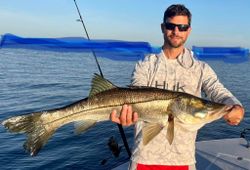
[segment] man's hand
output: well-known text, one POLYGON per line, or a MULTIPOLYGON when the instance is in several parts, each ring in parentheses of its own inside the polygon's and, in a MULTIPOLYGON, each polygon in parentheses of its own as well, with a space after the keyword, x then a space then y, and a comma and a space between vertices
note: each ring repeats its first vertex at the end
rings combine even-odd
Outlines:
POLYGON ((129 105, 124 105, 123 104, 122 109, 120 112, 120 116, 118 118, 117 115, 117 111, 115 110, 114 109, 110 115, 110 120, 116 123, 120 124, 124 126, 129 126, 135 123, 138 119, 138 115, 137 113, 132 111, 132 107, 129 105))
POLYGON ((242 120, 244 116, 244 108, 238 105, 234 105, 232 109, 229 113, 224 116, 224 118, 230 126, 231 125, 238 125, 242 120))

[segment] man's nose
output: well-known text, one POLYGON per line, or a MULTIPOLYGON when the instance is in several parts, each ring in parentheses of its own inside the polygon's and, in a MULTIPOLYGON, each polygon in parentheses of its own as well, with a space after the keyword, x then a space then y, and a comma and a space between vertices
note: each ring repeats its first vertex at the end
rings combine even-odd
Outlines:
POLYGON ((177 26, 176 25, 173 31, 175 34, 180 32, 179 31, 179 30, 177 26))

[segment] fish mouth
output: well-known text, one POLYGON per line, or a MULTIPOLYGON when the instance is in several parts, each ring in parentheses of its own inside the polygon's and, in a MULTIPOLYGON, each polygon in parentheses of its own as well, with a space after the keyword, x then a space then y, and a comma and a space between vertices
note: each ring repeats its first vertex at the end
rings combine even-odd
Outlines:
POLYGON ((216 109, 211 109, 209 112, 209 114, 213 115, 220 114, 224 114, 228 113, 233 109, 233 105, 225 105, 224 107, 216 109))
POLYGON ((225 107, 225 111, 230 111, 228 112, 232 111, 232 110, 234 106, 232 105, 226 105, 225 107))

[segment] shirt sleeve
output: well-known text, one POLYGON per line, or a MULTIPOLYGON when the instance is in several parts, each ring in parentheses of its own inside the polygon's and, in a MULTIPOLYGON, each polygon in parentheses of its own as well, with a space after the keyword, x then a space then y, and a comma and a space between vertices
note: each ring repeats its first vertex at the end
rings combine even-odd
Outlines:
POLYGON ((227 89, 224 86, 219 80, 215 72, 214 71, 208 64, 204 63, 203 64, 203 75, 202 90, 204 91, 208 98, 209 98, 213 101, 220 103, 231 105, 238 105, 242 106, 242 105, 238 99, 227 89))

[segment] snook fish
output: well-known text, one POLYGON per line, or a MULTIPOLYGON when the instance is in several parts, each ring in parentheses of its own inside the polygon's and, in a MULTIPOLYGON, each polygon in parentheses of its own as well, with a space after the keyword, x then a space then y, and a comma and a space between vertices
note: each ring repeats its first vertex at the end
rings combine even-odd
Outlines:
POLYGON ((230 106, 228 106, 199 98, 192 95, 180 92, 175 92, 156 88, 144 87, 136 87, 120 88, 114 85, 109 81, 96 74, 95 75, 92 80, 92 88, 88 97, 65 107, 13 117, 3 121, 1 124, 11 132, 18 133, 27 133, 27 139, 23 146, 32 156, 36 155, 58 128, 71 122, 75 122, 76 133, 84 132, 94 125, 96 122, 109 120, 110 113, 115 109, 120 111, 124 104, 128 104, 132 106, 133 110, 137 112, 139 117, 139 121, 144 121, 145 125, 142 130, 143 144, 145 145, 149 142, 167 125, 167 130, 166 139, 171 145, 174 137, 174 119, 179 119, 184 124, 201 124, 201 126, 214 120, 221 118, 222 116, 230 111, 230 106))

